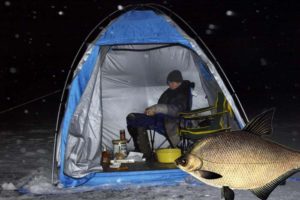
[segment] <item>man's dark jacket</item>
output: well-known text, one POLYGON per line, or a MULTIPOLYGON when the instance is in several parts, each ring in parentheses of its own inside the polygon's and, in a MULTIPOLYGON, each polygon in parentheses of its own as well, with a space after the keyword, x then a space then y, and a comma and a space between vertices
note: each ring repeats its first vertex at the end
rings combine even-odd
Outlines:
POLYGON ((176 120, 176 118, 172 118, 178 116, 178 113, 184 111, 189 111, 191 108, 191 100, 190 102, 191 95, 190 88, 191 83, 188 81, 183 81, 179 87, 174 90, 170 89, 170 88, 165 91, 160 97, 158 101, 158 104, 155 105, 156 111, 156 113, 159 113, 164 114, 168 116, 171 116, 171 118, 166 117, 164 123, 166 131, 166 133, 171 142, 173 146, 177 145, 180 139, 176 132, 177 125, 176 120))

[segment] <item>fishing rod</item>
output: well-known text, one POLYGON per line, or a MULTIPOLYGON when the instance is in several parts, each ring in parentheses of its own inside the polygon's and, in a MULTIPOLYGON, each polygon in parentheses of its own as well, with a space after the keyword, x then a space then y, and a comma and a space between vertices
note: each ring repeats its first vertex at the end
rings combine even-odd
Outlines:
POLYGON ((4 114, 6 113, 14 110, 24 106, 35 102, 48 97, 51 96, 55 95, 56 94, 61 92, 62 90, 63 89, 59 89, 57 90, 56 90, 52 92, 39 97, 37 97, 28 101, 25 102, 9 108, 4 110, 0 111, 0 114, 4 114))

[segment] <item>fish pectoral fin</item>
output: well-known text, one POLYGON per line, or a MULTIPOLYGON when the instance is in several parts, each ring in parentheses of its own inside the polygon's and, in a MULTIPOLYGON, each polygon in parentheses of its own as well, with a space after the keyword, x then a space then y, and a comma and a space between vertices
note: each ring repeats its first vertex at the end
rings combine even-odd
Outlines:
POLYGON ((214 172, 203 170, 198 170, 199 174, 202 178, 209 179, 217 179, 222 177, 223 176, 219 174, 214 172))
POLYGON ((270 194, 278 185, 284 181, 289 177, 298 172, 299 170, 294 169, 282 175, 275 179, 263 186, 258 188, 253 189, 249 190, 256 195, 256 196, 262 200, 266 200, 270 194))
POLYGON ((221 192, 221 198, 227 200, 234 200, 235 195, 234 194, 233 190, 232 190, 227 186, 223 186, 221 192))

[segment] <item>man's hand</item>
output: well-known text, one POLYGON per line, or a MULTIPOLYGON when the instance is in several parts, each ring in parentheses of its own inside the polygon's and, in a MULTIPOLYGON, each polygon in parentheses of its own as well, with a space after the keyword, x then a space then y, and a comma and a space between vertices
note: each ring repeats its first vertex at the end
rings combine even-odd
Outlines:
POLYGON ((146 108, 144 113, 148 116, 152 116, 156 114, 156 109, 154 104, 153 106, 146 108))

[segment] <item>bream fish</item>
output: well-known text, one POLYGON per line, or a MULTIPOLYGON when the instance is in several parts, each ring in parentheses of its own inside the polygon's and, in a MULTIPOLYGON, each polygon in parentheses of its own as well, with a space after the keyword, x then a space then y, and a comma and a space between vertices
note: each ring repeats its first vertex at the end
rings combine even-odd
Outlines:
POLYGON ((261 137, 272 133, 272 121, 275 110, 271 109, 261 114, 256 117, 241 130, 237 131, 219 133, 210 135, 196 142, 189 152, 179 158, 175 162, 179 168, 195 177, 201 181, 209 185, 222 188, 222 196, 227 200, 234 200, 234 194, 232 189, 245 190, 251 190, 259 199, 266 200, 271 192, 282 182, 295 173, 299 171, 300 165, 300 153, 261 137))

